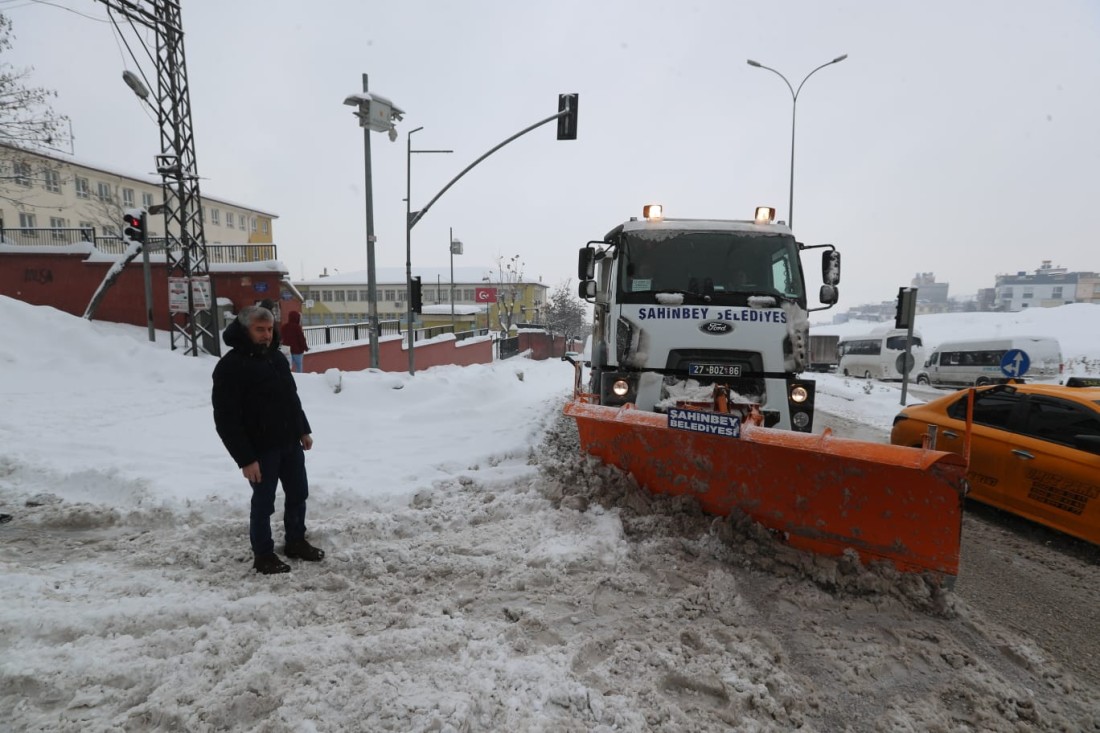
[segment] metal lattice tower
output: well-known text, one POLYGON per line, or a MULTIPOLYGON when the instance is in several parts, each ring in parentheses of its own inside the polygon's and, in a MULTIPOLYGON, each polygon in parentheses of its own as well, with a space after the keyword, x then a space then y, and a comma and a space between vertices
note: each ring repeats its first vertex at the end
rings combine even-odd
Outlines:
POLYGON ((174 351, 181 345, 189 355, 198 355, 201 351, 220 352, 215 318, 216 294, 209 272, 189 97, 179 0, 97 0, 125 17, 132 23, 139 23, 155 32, 157 45, 155 60, 157 79, 156 106, 160 131, 161 153, 156 159, 156 168, 162 179, 167 277, 182 279, 187 283, 187 308, 185 312, 171 313, 171 346, 174 351), (195 301, 195 282, 210 300, 205 306, 195 301))

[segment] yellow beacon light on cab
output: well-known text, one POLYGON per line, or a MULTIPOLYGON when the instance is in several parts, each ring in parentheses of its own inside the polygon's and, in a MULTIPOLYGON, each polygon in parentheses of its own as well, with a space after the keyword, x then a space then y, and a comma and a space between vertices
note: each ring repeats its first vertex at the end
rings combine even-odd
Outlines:
POLYGON ((643 216, 646 220, 653 221, 660 221, 663 217, 663 206, 660 204, 651 204, 643 206, 643 216))
POLYGON ((755 219, 755 223, 760 224, 772 223, 775 221, 776 209, 773 207, 765 207, 761 206, 756 208, 755 219))

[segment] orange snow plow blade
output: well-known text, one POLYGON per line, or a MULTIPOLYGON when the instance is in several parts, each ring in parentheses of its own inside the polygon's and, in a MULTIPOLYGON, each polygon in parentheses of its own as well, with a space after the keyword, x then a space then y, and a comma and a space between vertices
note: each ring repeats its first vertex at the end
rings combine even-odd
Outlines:
POLYGON ((953 579, 958 573, 965 470, 965 459, 951 453, 807 434, 743 425, 739 438, 671 429, 666 415, 632 409, 600 406, 578 399, 566 404, 565 413, 576 419, 582 450, 633 475, 642 488, 655 493, 694 496, 705 512, 726 517, 737 508, 795 548, 820 554, 839 556, 849 547, 856 551, 862 562, 889 560, 901 571, 938 573, 953 579))

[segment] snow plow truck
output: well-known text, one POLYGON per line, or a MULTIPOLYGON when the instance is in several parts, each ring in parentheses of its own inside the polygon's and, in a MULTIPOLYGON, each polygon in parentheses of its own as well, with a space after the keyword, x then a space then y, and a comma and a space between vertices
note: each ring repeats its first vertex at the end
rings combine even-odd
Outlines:
POLYGON ((660 206, 649 205, 642 214, 612 229, 602 240, 589 242, 579 253, 580 294, 594 309, 588 381, 582 381, 582 363, 575 362, 574 398, 564 409, 577 423, 582 450, 633 475, 642 488, 655 493, 694 496, 705 511, 722 516, 741 511, 795 548, 836 557, 853 549, 864 563, 888 561, 901 571, 927 573, 950 582, 958 572, 962 501, 965 491, 965 459, 951 453, 856 441, 813 432, 815 383, 800 376, 808 367, 808 313, 837 303, 841 254, 831 245, 803 246, 768 207, 758 208, 754 220, 666 219, 660 206), (819 307, 809 308, 801 254, 812 249, 822 249, 819 307))

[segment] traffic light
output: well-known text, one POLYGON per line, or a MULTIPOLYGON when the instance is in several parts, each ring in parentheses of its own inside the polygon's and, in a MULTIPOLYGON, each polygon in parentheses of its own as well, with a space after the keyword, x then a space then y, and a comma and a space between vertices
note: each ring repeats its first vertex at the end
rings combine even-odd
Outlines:
POLYGON ((411 284, 410 299, 412 311, 419 314, 422 310, 422 297, 421 276, 416 276, 411 278, 411 284))
POLYGON ((577 137, 577 129, 579 94, 574 93, 572 94, 559 94, 559 113, 568 111, 568 113, 559 117, 557 121, 557 140, 575 140, 577 137))
POLYGON ((911 288, 901 287, 898 292, 898 296, 896 305, 895 326, 898 329, 907 329, 912 326, 915 316, 915 308, 916 304, 917 288, 911 288))
POLYGON ((138 209, 128 209, 124 212, 123 219, 123 235, 125 239, 141 242, 145 242, 146 234, 146 215, 144 210, 138 209))

